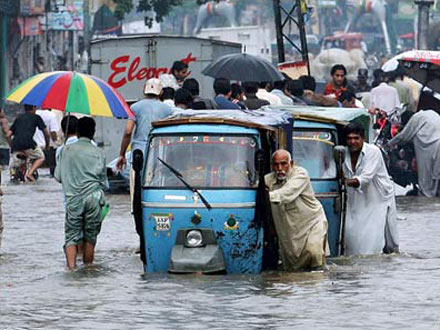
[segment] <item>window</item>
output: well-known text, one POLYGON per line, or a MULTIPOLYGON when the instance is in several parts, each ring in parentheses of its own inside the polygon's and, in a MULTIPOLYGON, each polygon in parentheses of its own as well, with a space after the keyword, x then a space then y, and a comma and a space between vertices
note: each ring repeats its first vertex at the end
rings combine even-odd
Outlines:
POLYGON ((330 132, 324 131, 294 131, 293 136, 293 160, 300 166, 307 170, 311 179, 335 179, 337 174, 336 165, 333 156, 334 137, 330 132))
POLYGON ((181 181, 164 165, 159 161, 158 157, 180 172, 187 183, 196 188, 245 188, 256 187, 257 176, 254 166, 254 156, 258 147, 255 139, 248 136, 214 135, 205 135, 196 134, 192 135, 174 135, 168 136, 160 135, 156 136, 151 140, 148 155, 144 185, 150 187, 184 187, 181 181))

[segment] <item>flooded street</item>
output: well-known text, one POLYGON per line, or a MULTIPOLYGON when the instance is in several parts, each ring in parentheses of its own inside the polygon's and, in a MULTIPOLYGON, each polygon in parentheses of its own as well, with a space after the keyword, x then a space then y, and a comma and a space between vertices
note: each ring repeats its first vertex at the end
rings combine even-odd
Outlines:
POLYGON ((95 266, 71 272, 66 270, 62 248, 64 236, 63 229, 64 213, 61 186, 45 176, 36 184, 12 185, 4 174, 3 179, 3 210, 5 227, 0 255, 0 329, 255 329, 440 329, 440 221, 439 217, 440 199, 402 197, 398 198, 399 224, 402 254, 398 255, 332 260, 329 272, 292 274, 280 272, 265 273, 257 276, 238 275, 224 276, 180 276, 165 274, 142 275, 142 265, 135 251, 139 242, 130 216, 129 195, 109 195, 111 209, 98 240, 95 266))

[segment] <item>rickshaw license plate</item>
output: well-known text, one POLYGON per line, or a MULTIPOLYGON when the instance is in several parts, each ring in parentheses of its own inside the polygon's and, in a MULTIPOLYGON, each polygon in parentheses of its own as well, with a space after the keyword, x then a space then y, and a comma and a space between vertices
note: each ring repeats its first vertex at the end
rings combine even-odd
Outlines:
POLYGON ((156 226, 156 230, 159 231, 166 231, 170 230, 170 218, 167 216, 155 216, 156 226))

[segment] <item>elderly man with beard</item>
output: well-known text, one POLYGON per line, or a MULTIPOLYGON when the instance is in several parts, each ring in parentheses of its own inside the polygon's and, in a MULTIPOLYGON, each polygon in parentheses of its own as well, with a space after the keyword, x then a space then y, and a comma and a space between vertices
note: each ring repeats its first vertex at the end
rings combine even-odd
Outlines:
POLYGON ((322 206, 315 196, 306 170, 294 164, 288 151, 284 150, 277 150, 272 157, 272 173, 265 176, 265 182, 269 192, 272 214, 280 246, 281 256, 284 269, 289 271, 308 270, 318 269, 325 266, 325 257, 327 249, 327 220, 322 206))

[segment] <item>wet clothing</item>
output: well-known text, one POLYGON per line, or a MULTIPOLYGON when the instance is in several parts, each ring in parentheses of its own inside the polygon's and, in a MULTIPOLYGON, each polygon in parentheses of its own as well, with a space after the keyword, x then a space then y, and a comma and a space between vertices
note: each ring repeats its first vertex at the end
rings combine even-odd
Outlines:
POLYGON ((3 149, 9 149, 9 145, 8 141, 6 137, 6 134, 2 128, 0 128, 0 148, 3 149))
POLYGON ((293 271, 300 270, 307 270, 324 265, 327 246, 326 239, 328 226, 325 214, 322 205, 316 198, 313 191, 309 177, 305 169, 295 166, 289 172, 285 181, 277 181, 275 173, 271 173, 265 176, 265 181, 266 185, 269 189, 269 197, 271 205, 272 214, 280 246, 281 256, 285 270, 293 271))
POLYGON ((1 148, 0 146, 0 168, 2 167, 6 167, 9 165, 10 161, 10 149, 8 148, 1 148))
POLYGON ((19 151, 17 151, 12 153, 10 158, 10 162, 9 166, 12 168, 16 168, 20 166, 23 162, 23 156, 28 159, 32 161, 32 160, 41 159, 45 159, 45 156, 43 152, 39 146, 34 147, 36 148, 19 151))
POLYGON ((2 210, 2 200, 3 192, 0 187, 0 249, 2 245, 2 238, 4 227, 3 217, 2 210))
POLYGON ((337 90, 331 82, 325 86, 324 95, 327 96, 332 97, 338 100, 342 93, 348 90, 346 89, 348 88, 342 87, 338 89, 337 90))
POLYGON ((415 103, 410 89, 404 82, 400 81, 394 81, 396 82, 391 82, 390 81, 389 86, 396 88, 397 91, 399 96, 399 100, 401 104, 406 104, 409 111, 414 112, 414 107, 415 103))
POLYGON ((339 102, 334 98, 329 96, 325 96, 322 94, 316 93, 312 91, 308 90, 304 90, 304 100, 307 100, 319 106, 334 107, 338 106, 339 102))
POLYGON ((65 247, 78 244, 84 239, 92 244, 96 244, 96 237, 99 232, 102 219, 101 212, 105 202, 104 193, 106 178, 106 168, 105 159, 103 151, 94 145, 89 138, 80 137, 77 142, 64 146, 59 158, 59 162, 55 170, 55 179, 62 183, 64 193, 66 198, 65 247))
POLYGON ((240 106, 227 99, 224 95, 217 95, 214 99, 215 103, 217 104, 217 108, 227 110, 227 109, 238 110, 240 109, 240 106))
POLYGON ((372 89, 370 93, 371 101, 371 105, 373 108, 377 108, 386 112, 389 113, 396 108, 400 106, 400 101, 398 93, 395 88, 390 86, 383 81, 380 85, 372 89))
POLYGON ((367 83, 363 84, 361 84, 358 82, 356 82, 353 86, 356 94, 361 93, 370 92, 372 87, 367 83))
POLYGON ((412 99, 417 100, 419 99, 420 94, 422 87, 422 85, 416 81, 410 78, 405 76, 402 82, 408 86, 410 90, 412 95, 412 99))
POLYGON ((161 74, 159 77, 160 80, 162 84, 163 88, 169 87, 174 89, 176 91, 180 88, 183 82, 181 82, 179 83, 176 78, 173 74, 161 74))
POLYGON ((33 113, 29 112, 25 112, 25 113, 17 117, 13 123, 10 129, 13 135, 11 146, 11 152, 20 151, 30 149, 34 149, 37 145, 33 138, 36 128, 38 128, 43 131, 46 127, 41 117, 33 113))
POLYGON ((67 138, 64 145, 60 145, 56 150, 56 156, 55 154, 56 162, 58 163, 60 156, 61 152, 63 149, 65 145, 69 145, 78 141, 78 137, 76 136, 71 136, 67 138))
POLYGON ((279 89, 274 89, 270 92, 274 95, 278 97, 281 101, 282 105, 292 105, 294 104, 292 99, 286 95, 285 95, 283 91, 279 89))
POLYGON ((57 166, 55 174, 55 178, 62 183, 65 194, 68 202, 69 200, 79 198, 97 190, 105 189, 106 171, 105 159, 103 151, 94 145, 90 139, 82 137, 77 142, 64 146, 60 156, 60 162, 57 166))
POLYGON ((294 103, 294 105, 315 105, 313 101, 307 100, 301 96, 301 97, 296 96, 292 95, 291 97, 294 103))
POLYGON ((191 109, 198 110, 213 109, 217 109, 217 106, 212 100, 208 99, 201 98, 200 96, 195 96, 190 106, 191 109))
MULTIPOLYGON (((36 113, 38 115, 42 118, 50 134, 55 133, 56 135, 60 131, 60 127, 57 116, 54 112, 47 110, 37 110, 36 113)), ((44 166, 49 167, 50 171, 50 175, 53 176, 55 167, 56 141, 52 141, 52 136, 50 136, 50 143, 48 149, 43 150, 45 161, 44 166)), ((34 140, 40 148, 45 149, 45 139, 43 131, 37 129, 34 135, 34 140)))
MULTIPOLYGON (((8 141, 6 137, 6 134, 2 128, 0 128, 0 169, 2 166, 6 166, 9 164, 10 160, 10 147, 8 141)), ((1 120, 5 120, 7 119, 3 119, 1 120)))
POLYGON ((373 145, 364 142, 363 147, 360 154, 354 172, 352 169, 350 152, 346 147, 346 157, 343 167, 344 174, 346 178, 350 179, 357 178, 360 184, 359 188, 347 187, 347 209, 345 231, 345 249, 346 255, 364 255, 381 253, 382 251, 387 252, 398 252, 398 236, 396 218, 396 209, 394 193, 394 186, 387 171, 380 149, 373 145))
POLYGON ((84 198, 76 199, 66 204, 65 236, 65 247, 72 245, 78 245, 84 241, 86 241, 94 245, 96 244, 97 237, 100 232, 103 218, 102 210, 106 202, 103 190, 97 190, 84 196, 84 198))
POLYGON ((281 99, 277 96, 269 92, 265 89, 263 88, 259 88, 255 96, 262 100, 266 100, 272 105, 282 105, 281 99))
POLYGON ((391 146, 399 144, 401 142, 407 142, 413 140, 417 160, 418 180, 420 190, 426 197, 434 197, 440 195, 440 118, 439 114, 432 110, 425 110, 414 114, 402 131, 393 138, 389 143, 391 146))
MULTIPOLYGON (((45 124, 50 134, 54 132, 58 134, 60 130, 60 126, 58 122, 57 115, 51 111, 47 110, 37 110, 36 115, 40 116, 45 124)), ((39 129, 38 128, 35 132, 33 139, 41 148, 45 148, 45 139, 43 131, 39 129)), ((51 147, 55 148, 56 146, 55 142, 51 139, 50 140, 50 147, 51 147)))
POLYGON ((231 102, 239 107, 239 109, 243 110, 247 110, 247 108, 244 104, 243 102, 238 99, 231 99, 231 102))
POLYGON ((137 102, 131 106, 131 109, 135 115, 135 119, 128 119, 135 121, 135 129, 132 138, 132 150, 139 149, 144 150, 146 145, 149 134, 152 127, 152 122, 168 117, 172 114, 171 108, 167 105, 155 99, 144 99, 137 102))
POLYGON ((260 108, 263 106, 270 105, 269 101, 260 99, 254 94, 246 94, 246 100, 243 102, 247 109, 251 110, 255 110, 260 108))

